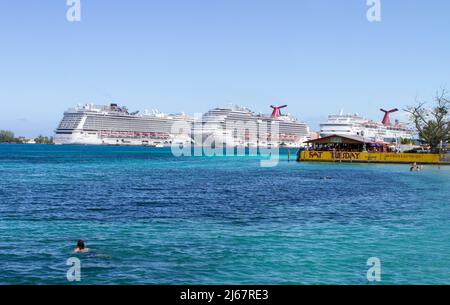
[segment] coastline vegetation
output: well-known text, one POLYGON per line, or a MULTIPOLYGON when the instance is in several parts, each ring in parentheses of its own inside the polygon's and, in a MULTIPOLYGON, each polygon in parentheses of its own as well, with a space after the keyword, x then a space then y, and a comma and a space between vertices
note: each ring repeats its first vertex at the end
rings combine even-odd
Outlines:
POLYGON ((46 145, 54 144, 53 139, 53 137, 49 137, 40 135, 38 137, 34 139, 35 143, 38 144, 48 144, 46 145))
POLYGON ((35 143, 36 144, 54 144, 53 139, 53 137, 49 137, 40 135, 37 138, 33 139, 29 139, 22 137, 16 137, 14 133, 14 132, 6 130, 0 130, 0 143, 19 144, 35 143))
POLYGON ((0 143, 20 143, 21 141, 17 138, 15 138, 15 136, 13 132, 5 130, 0 130, 0 143))

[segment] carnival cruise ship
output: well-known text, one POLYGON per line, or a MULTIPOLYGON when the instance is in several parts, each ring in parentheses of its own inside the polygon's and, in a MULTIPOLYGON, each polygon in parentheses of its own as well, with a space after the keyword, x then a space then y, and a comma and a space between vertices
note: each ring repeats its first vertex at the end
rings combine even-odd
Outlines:
POLYGON ((114 103, 107 106, 98 106, 93 104, 79 105, 77 107, 68 109, 64 114, 63 118, 55 132, 54 140, 55 144, 107 145, 137 145, 160 146, 169 146, 174 143, 184 145, 192 142, 190 135, 192 124, 192 119, 184 114, 174 115, 167 115, 155 110, 151 111, 146 111, 141 114, 138 111, 130 113, 126 107, 121 107, 114 103))
POLYGON ((257 114, 247 108, 236 105, 226 105, 228 106, 214 108, 203 114, 201 118, 194 121, 192 134, 195 145, 201 142, 205 145, 236 146, 256 147, 261 146, 275 146, 297 147, 307 140, 309 133, 309 127, 304 123, 300 122, 290 114, 286 115, 281 114, 280 109, 287 107, 287 105, 281 106, 271 106, 273 110, 272 115, 257 114))
POLYGON ((376 142, 381 142, 394 143, 399 141, 402 139, 412 139, 414 135, 411 129, 408 128, 405 124, 401 123, 397 120, 393 123, 391 123, 390 114, 398 111, 398 109, 386 110, 380 109, 384 114, 383 120, 380 122, 376 122, 372 120, 366 119, 357 114, 345 114, 341 111, 340 115, 330 115, 327 122, 320 124, 320 133, 321 137, 337 134, 342 135, 353 135, 362 136, 376 142))

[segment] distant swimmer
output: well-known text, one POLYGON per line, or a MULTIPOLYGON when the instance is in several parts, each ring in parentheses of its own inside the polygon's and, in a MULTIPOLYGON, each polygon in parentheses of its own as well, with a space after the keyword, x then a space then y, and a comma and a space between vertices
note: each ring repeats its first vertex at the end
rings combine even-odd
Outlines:
POLYGON ((77 243, 77 245, 74 251, 76 253, 85 253, 89 252, 89 249, 85 247, 85 244, 83 240, 79 240, 77 243))
POLYGON ((410 169, 411 173, 413 171, 419 171, 421 170, 421 166, 417 165, 417 163, 415 162, 411 165, 410 169))

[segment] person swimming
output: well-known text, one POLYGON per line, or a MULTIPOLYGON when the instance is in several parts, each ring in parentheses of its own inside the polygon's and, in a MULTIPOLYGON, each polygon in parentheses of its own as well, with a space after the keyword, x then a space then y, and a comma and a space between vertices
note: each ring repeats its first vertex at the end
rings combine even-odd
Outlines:
POLYGON ((421 170, 421 166, 420 166, 415 162, 411 165, 410 170, 411 171, 417 171, 421 170))
POLYGON ((77 245, 74 251, 76 253, 86 253, 90 250, 89 249, 85 247, 85 244, 83 240, 79 240, 77 243, 77 245))

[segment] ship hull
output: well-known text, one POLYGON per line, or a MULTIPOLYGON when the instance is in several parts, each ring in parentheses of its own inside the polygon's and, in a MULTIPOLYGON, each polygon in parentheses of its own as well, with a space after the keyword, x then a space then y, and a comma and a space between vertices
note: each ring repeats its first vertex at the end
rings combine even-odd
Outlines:
POLYGON ((172 136, 163 140, 162 139, 142 138, 118 137, 102 137, 97 133, 93 134, 77 133, 73 133, 71 134, 56 134, 54 138, 54 143, 57 145, 106 145, 141 146, 161 146, 168 147, 172 145, 188 145, 191 143, 191 139, 188 135, 172 136))
POLYGON ((304 145, 304 141, 307 141, 306 137, 298 140, 269 140, 266 138, 253 139, 235 138, 229 133, 220 131, 212 132, 198 132, 193 131, 193 143, 198 146, 215 147, 221 146, 224 147, 276 147, 297 148, 304 145))

